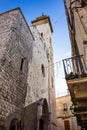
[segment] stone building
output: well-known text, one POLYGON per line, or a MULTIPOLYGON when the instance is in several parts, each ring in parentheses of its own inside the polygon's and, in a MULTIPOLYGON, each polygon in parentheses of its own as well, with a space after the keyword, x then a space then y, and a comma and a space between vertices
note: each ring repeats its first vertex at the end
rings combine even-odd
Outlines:
POLYGON ((57 126, 56 125, 56 111, 55 96, 54 75, 53 60, 52 39, 52 33, 53 31, 51 23, 49 16, 43 15, 35 20, 32 21, 32 25, 33 26, 29 27, 20 9, 18 8, 6 12, 1 14, 0 15, 0 130, 22 130, 20 129, 27 130, 31 129, 34 130, 56 130, 57 126))
POLYGON ((73 106, 78 106, 78 107, 75 111, 78 123, 81 127, 81 128, 86 130, 87 128, 87 0, 65 0, 64 5, 65 3, 65 7, 67 19, 69 29, 70 39, 71 41, 72 57, 69 58, 64 60, 63 61, 65 73, 65 76, 70 93, 72 98, 73 104, 73 106))
POLYGON ((79 130, 79 125, 78 127, 76 118, 72 113, 70 109, 70 108, 72 105, 71 99, 70 95, 67 95, 63 96, 56 98, 56 106, 57 120, 57 124, 58 130, 79 130))

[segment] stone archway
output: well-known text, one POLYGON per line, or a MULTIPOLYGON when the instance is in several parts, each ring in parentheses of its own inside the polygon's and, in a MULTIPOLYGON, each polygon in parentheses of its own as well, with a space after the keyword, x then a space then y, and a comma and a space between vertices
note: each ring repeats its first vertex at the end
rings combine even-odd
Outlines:
POLYGON ((13 119, 10 124, 9 130, 20 130, 20 123, 17 119, 13 119))
POLYGON ((38 130, 48 130, 49 120, 49 113, 47 101, 46 99, 41 99, 40 101, 39 99, 38 106, 38 114, 37 112, 38 118, 38 130))

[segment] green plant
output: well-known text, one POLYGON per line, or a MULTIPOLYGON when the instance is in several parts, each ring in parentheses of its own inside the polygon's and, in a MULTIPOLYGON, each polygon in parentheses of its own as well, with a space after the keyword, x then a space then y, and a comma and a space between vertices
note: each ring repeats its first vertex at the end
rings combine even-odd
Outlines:
POLYGON ((66 80, 72 79, 79 78, 79 75, 77 74, 72 73, 74 72, 69 72, 71 73, 67 74, 65 78, 66 78, 66 80))
POLYGON ((71 112, 75 115, 79 108, 78 105, 71 104, 73 105, 70 107, 71 112))
POLYGON ((68 79, 74 79, 74 75, 73 72, 69 72, 71 73, 67 74, 65 78, 68 79))

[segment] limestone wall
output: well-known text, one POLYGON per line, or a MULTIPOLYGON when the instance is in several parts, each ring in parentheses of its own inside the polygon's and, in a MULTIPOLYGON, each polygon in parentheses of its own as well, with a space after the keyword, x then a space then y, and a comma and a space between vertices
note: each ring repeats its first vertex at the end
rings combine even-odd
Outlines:
MULTIPOLYGON (((45 21, 41 23, 36 25, 36 26, 34 25, 38 31, 40 33, 38 34, 43 34, 42 39, 43 39, 44 47, 44 53, 46 57, 47 63, 47 67, 46 71, 48 69, 48 75, 47 73, 47 72, 45 73, 49 76, 48 77, 48 79, 46 79, 48 83, 48 97, 47 95, 48 100, 50 115, 50 122, 51 126, 50 129, 54 129, 55 130, 56 128, 56 115, 55 111, 56 111, 55 94, 55 89, 54 76, 54 72, 53 59, 53 55, 52 40, 52 33, 50 29, 49 22, 49 21, 45 23, 45 21)), ((42 62, 45 64, 45 61, 42 62)))
POLYGON ((35 27, 31 27, 31 30, 34 36, 35 40, 33 43, 33 54, 31 62, 29 62, 28 67, 29 68, 28 73, 28 77, 27 81, 28 85, 27 90, 26 101, 26 105, 27 105, 43 97, 44 99, 45 97, 48 101, 48 90, 49 92, 48 87, 48 63, 46 53, 44 46, 44 42, 42 40, 44 39, 40 39, 40 36, 36 28, 35 27), (42 70, 42 65, 44 68, 44 70, 42 70), (43 71, 45 72, 42 72, 43 71))
POLYGON ((51 31, 48 23, 42 24, 40 27, 38 24, 38 27, 32 26, 30 30, 24 17, 20 9, 16 9, 7 12, 0 15, 0 120, 2 119, 3 120, 4 119, 12 113, 38 100, 42 98, 46 98, 48 102, 50 119, 50 130, 52 129, 56 130, 56 118, 55 107, 56 109, 55 102, 55 92, 54 75, 53 60, 52 37, 51 31), (40 34, 43 33, 43 35, 40 34))
POLYGON ((32 40, 33 40, 29 29, 26 27, 26 23, 22 16, 20 11, 18 9, 8 12, 4 13, 0 15, 0 116, 2 119, 5 115, 5 117, 10 113, 14 111, 19 108, 23 107, 25 103, 25 98, 27 90, 27 80, 28 62, 31 60, 32 56, 32 40))

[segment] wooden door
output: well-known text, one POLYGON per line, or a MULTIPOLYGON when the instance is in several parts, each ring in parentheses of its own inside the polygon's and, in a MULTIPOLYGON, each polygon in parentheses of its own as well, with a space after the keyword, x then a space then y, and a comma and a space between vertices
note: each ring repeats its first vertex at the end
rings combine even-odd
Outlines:
POLYGON ((65 130, 70 130, 70 125, 69 120, 65 120, 64 122, 65 130))

